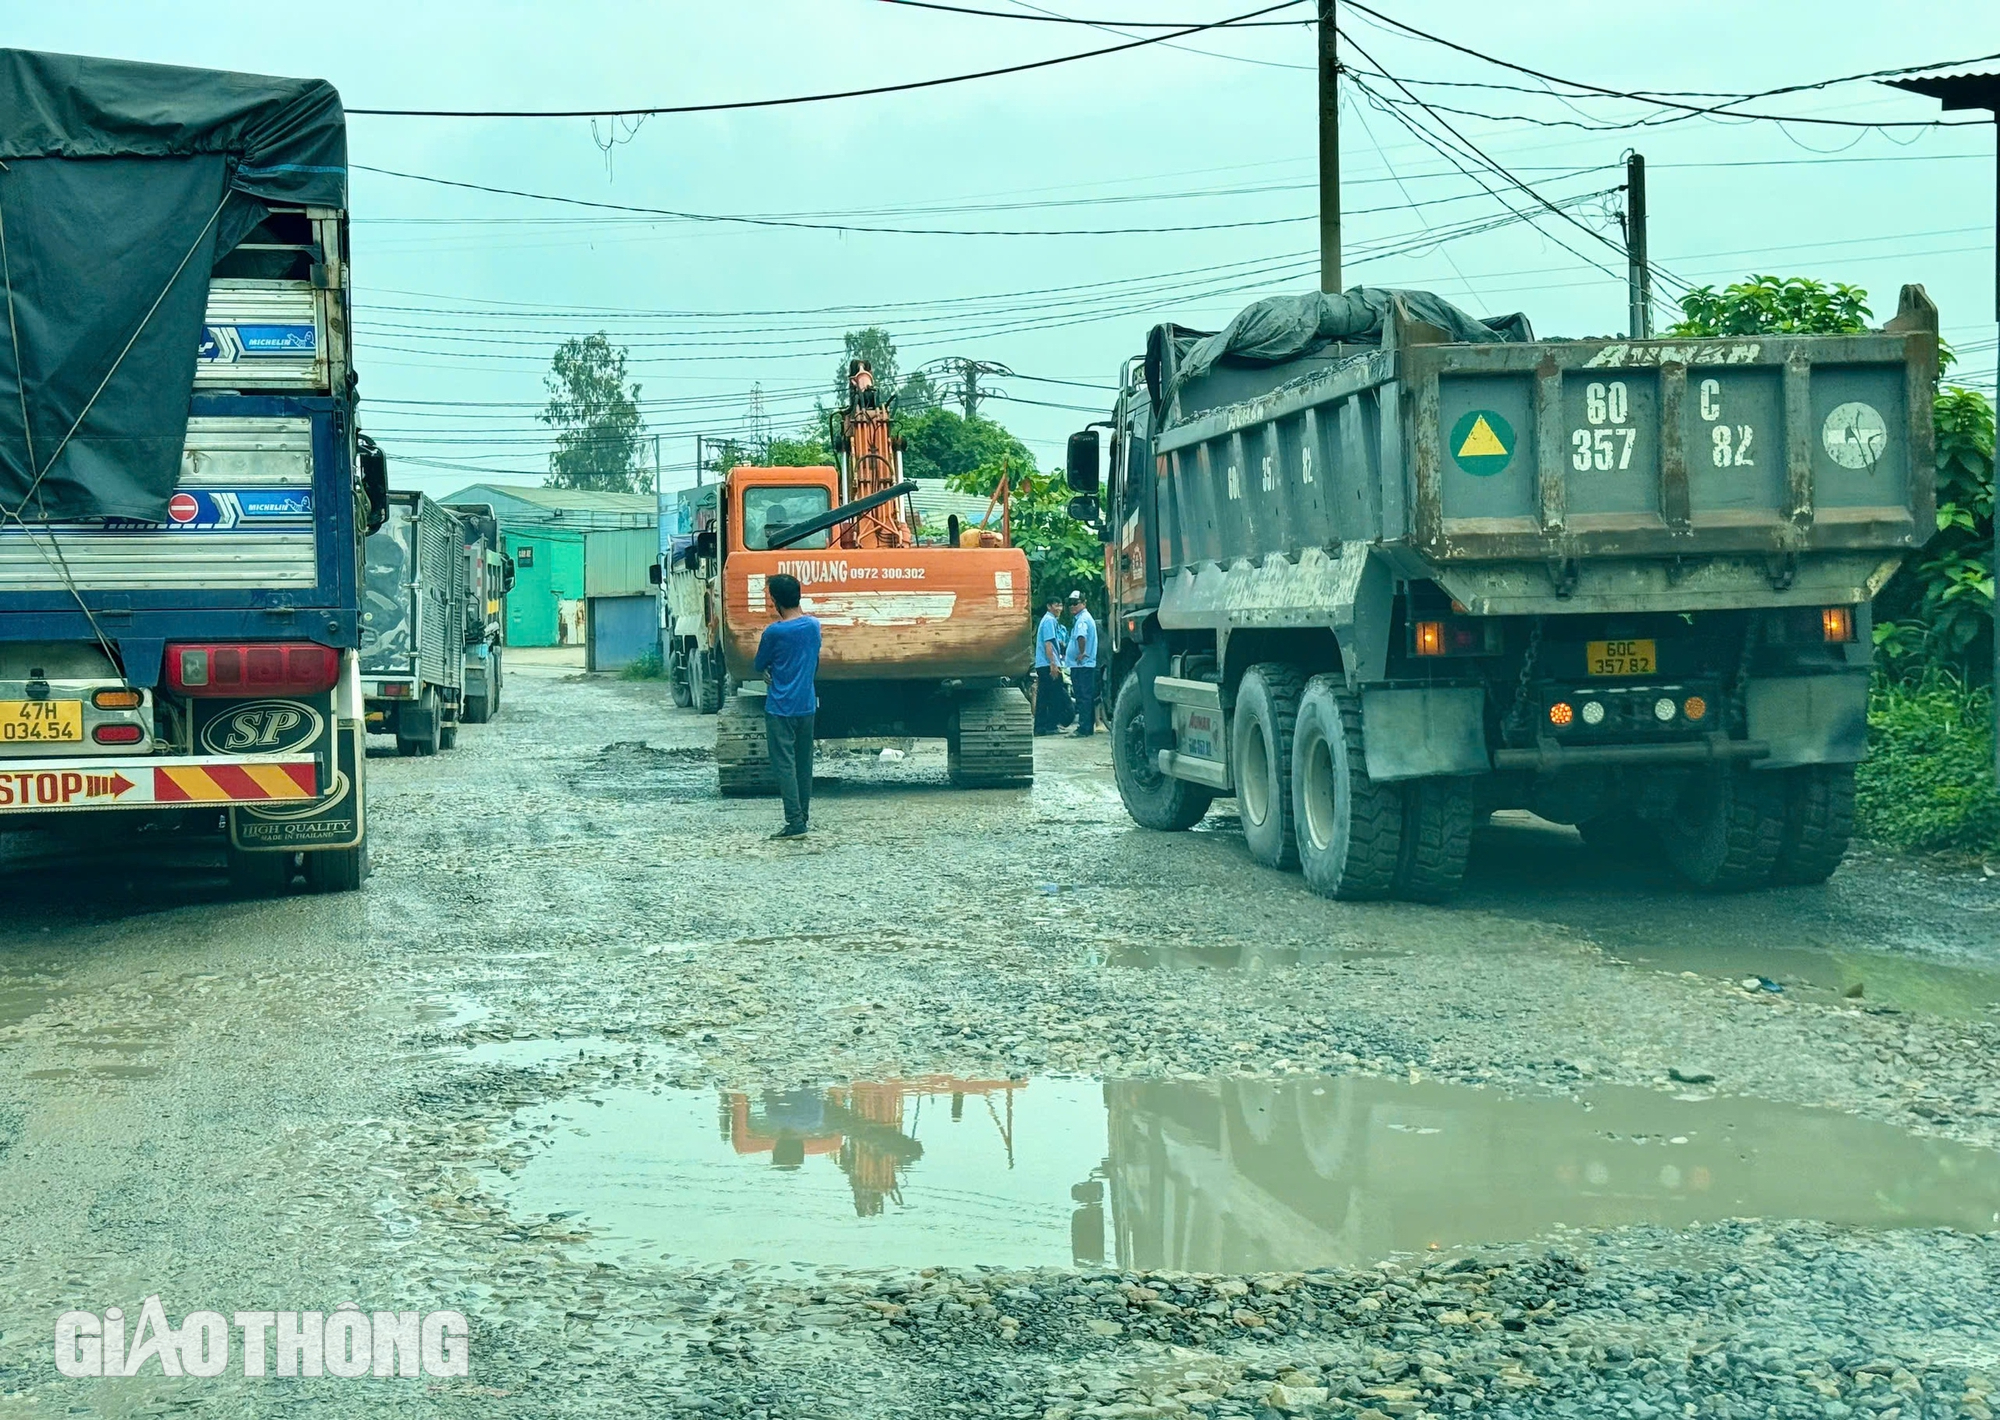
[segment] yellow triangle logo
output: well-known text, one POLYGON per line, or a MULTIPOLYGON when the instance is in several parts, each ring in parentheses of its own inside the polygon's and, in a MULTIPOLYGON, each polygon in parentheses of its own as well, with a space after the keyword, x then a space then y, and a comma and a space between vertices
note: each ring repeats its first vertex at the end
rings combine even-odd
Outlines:
POLYGON ((1477 418, 1455 455, 1459 458, 1495 456, 1506 457, 1509 452, 1482 414, 1477 418))

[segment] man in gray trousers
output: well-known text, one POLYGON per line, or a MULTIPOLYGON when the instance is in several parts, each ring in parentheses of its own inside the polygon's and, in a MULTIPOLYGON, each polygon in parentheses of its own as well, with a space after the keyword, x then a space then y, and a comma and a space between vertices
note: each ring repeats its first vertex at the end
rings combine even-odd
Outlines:
POLYGON ((785 823, 773 838, 798 838, 807 834, 814 758, 814 722, 817 706, 815 681, 822 640, 820 622, 801 611, 801 584, 788 573, 769 577, 765 588, 778 617, 763 630, 753 666, 767 677, 766 730, 768 760, 784 807, 785 823))

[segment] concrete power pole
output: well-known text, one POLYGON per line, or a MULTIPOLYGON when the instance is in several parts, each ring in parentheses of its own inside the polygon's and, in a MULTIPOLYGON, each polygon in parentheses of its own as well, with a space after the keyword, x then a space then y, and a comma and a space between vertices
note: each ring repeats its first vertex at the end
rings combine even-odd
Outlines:
POLYGON ((1342 289, 1341 253, 1340 162, 1338 118, 1338 72, 1335 0, 1318 0, 1318 114, 1320 198, 1321 291, 1336 294, 1342 289))
POLYGON ((1628 338, 1640 339, 1651 335, 1651 286, 1647 247, 1647 214, 1644 158, 1634 151, 1626 156, 1626 231, 1628 255, 1628 338))
POLYGON ((978 395, 978 382, 979 369, 976 362, 968 358, 960 361, 960 372, 962 383, 962 396, 965 419, 969 422, 976 418, 978 395))

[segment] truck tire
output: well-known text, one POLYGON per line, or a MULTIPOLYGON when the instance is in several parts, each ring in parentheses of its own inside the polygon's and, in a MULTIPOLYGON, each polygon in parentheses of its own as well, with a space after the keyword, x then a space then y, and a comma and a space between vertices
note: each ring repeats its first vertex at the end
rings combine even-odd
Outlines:
POLYGON ((1690 884, 1713 891, 1742 891, 1770 884, 1786 828, 1783 795, 1770 774, 1757 774, 1740 766, 1721 766, 1696 775, 1674 813, 1658 825, 1667 858, 1690 884))
POLYGON ((490 718, 490 701, 486 695, 467 695, 461 703, 460 716, 461 724, 485 724, 490 718))
POLYGON ((726 797, 755 797, 773 795, 777 789, 769 767, 763 697, 729 694, 716 719, 716 758, 719 792, 726 797))
POLYGON ((400 755, 421 757, 435 755, 440 748, 442 727, 442 709, 436 689, 426 689, 413 706, 406 706, 399 712, 397 724, 397 748, 400 755), (423 726, 415 735, 405 737, 403 727, 404 718, 409 718, 423 726), (412 707, 417 711, 415 716, 406 715, 412 707))
POLYGON ((1126 676, 1114 704, 1111 728, 1115 781, 1128 815, 1141 826, 1158 831, 1177 832, 1189 830, 1204 817, 1216 794, 1210 789, 1160 773, 1154 756, 1147 751, 1144 712, 1145 694, 1136 671, 1126 676))
POLYGON ((1276 662, 1254 665, 1246 671, 1238 687, 1230 734, 1236 795, 1245 843, 1253 859, 1269 868, 1290 869, 1298 867, 1298 848, 1293 826, 1291 757, 1299 703, 1306 677, 1296 667, 1276 662))
POLYGON ((308 851, 303 854, 307 886, 313 893, 335 893, 359 890, 370 873, 365 836, 361 843, 350 848, 308 851))
POLYGON ((1419 902, 1442 902, 1458 893, 1467 867, 1472 833, 1477 821, 1477 806, 1470 782, 1460 776, 1412 780, 1401 786, 1404 806, 1400 852, 1394 887, 1395 896, 1419 902))
POLYGON ((1376 783, 1366 775, 1360 700, 1338 676, 1322 675, 1309 681, 1299 705, 1291 764, 1293 809, 1301 868, 1309 887, 1321 895, 1348 901, 1387 897, 1396 889, 1404 824, 1404 796, 1397 785, 1376 783))
POLYGON ((950 782, 960 788, 1014 787, 1032 784, 1034 776, 1033 709, 1025 696, 1016 688, 1009 686, 998 689, 965 693, 957 699, 947 727, 947 765, 950 782))
POLYGON ((449 751, 455 748, 457 742, 459 722, 455 719, 440 725, 439 736, 439 750, 449 751))
POLYGON ((228 874, 233 894, 239 898, 256 899, 275 897, 283 894, 289 886, 293 871, 293 854, 285 852, 245 851, 231 844, 226 848, 228 874))
POLYGON ((681 648, 676 647, 669 649, 666 666, 672 703, 679 708, 690 708, 693 703, 692 689, 689 682, 689 668, 686 654, 681 648))
POLYGON ((1811 885, 1825 882, 1839 866, 1848 847, 1854 826, 1855 767, 1850 764, 1809 766, 1767 774, 1783 781, 1785 823, 1772 881, 1789 885, 1811 885))
POLYGON ((695 708, 702 714, 717 714, 722 708, 725 689, 716 664, 716 657, 709 651, 697 648, 689 654, 691 694, 695 708))

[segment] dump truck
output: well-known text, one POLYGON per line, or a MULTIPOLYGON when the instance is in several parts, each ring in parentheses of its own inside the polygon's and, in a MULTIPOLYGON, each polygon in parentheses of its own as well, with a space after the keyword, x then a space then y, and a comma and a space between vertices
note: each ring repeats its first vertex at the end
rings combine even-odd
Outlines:
POLYGON ((467 724, 485 724, 497 713, 500 706, 506 596, 515 580, 512 560, 502 550, 497 514, 491 503, 464 503, 443 505, 460 519, 462 545, 466 562, 463 609, 463 672, 460 720, 467 724))
POLYGON ((314 890, 354 890, 367 874, 357 610, 361 543, 386 483, 378 453, 360 442, 353 376, 344 121, 338 93, 327 83, 0 49, 0 215, 8 251, 0 296, 11 333, 0 348, 0 662, 0 829, 33 826, 82 812, 225 836, 230 873, 244 888, 277 891, 299 871, 314 890))
POLYGON ((823 631, 816 738, 943 737, 951 782, 964 788, 1025 784, 1033 777, 1032 711, 1018 682, 1032 670, 1028 564, 1003 531, 981 530, 958 546, 918 545, 909 500, 916 485, 902 478, 900 444, 890 430, 890 410, 876 403, 865 362, 856 362, 845 409, 834 413, 833 439, 838 467, 732 468, 717 489, 715 522, 696 534, 685 560, 701 577, 707 645, 715 647, 723 676, 715 751, 721 792, 733 796, 773 793, 765 743, 763 682, 753 663, 763 628, 776 617, 765 587, 771 575, 790 574, 803 585, 802 610, 820 620, 823 631))
POLYGON ((1824 881, 1840 863, 1853 824, 1854 766, 1865 754, 1872 596, 1935 528, 1931 405, 1937 370, 1937 312, 1920 287, 1908 286, 1886 326, 1859 334, 1537 340, 1523 317, 1478 321, 1428 293, 1369 290, 1264 300, 1214 335, 1161 325, 1124 369, 1112 417, 1069 441, 1073 512, 1097 520, 1107 548, 1115 779, 1130 817, 1158 831, 1190 829, 1217 797, 1234 796, 1251 856, 1337 898, 1444 898, 1460 885, 1473 826, 1495 808, 1523 808, 1599 841, 1650 846, 1697 886, 1722 890, 1824 881))
POLYGON ((674 704, 708 714, 720 712, 726 673, 717 639, 720 621, 709 595, 716 584, 712 566, 717 546, 716 535, 722 486, 708 484, 680 491, 677 507, 679 531, 669 533, 663 563, 661 612, 665 667, 674 704))
POLYGON ((465 665, 465 631, 470 593, 462 518, 420 492, 390 491, 386 521, 365 542, 360 667, 368 730, 394 736, 399 755, 426 756, 454 747, 461 718, 465 665))

